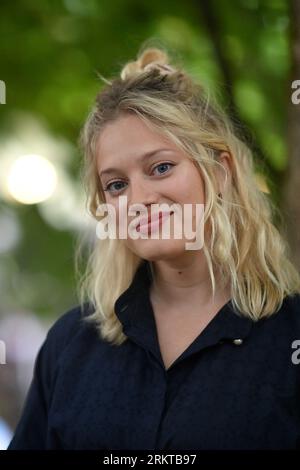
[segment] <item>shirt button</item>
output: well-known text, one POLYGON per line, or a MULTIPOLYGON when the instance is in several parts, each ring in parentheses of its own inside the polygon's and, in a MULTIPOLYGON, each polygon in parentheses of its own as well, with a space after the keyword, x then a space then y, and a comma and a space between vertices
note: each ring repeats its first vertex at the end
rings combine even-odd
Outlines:
POLYGON ((241 345, 243 342, 243 340, 241 339, 234 339, 233 342, 235 345, 241 345))

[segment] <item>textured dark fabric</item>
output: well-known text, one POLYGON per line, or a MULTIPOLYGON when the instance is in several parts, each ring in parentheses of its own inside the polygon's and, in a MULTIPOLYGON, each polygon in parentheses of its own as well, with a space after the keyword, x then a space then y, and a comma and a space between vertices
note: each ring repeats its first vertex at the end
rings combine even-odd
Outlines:
POLYGON ((34 375, 21 418, 9 449, 72 449, 139 450, 264 449, 300 449, 300 365, 292 363, 293 341, 300 338, 300 295, 286 297, 280 310, 268 319, 263 319, 256 323, 235 313, 230 302, 223 306, 202 332, 173 363, 166 371, 159 349, 155 322, 148 289, 151 281, 149 265, 146 260, 140 267, 131 285, 116 301, 115 308, 128 339, 119 347, 100 339, 93 325, 86 324, 81 317, 89 313, 88 303, 82 313, 78 305, 65 313, 50 329, 36 359, 34 375))

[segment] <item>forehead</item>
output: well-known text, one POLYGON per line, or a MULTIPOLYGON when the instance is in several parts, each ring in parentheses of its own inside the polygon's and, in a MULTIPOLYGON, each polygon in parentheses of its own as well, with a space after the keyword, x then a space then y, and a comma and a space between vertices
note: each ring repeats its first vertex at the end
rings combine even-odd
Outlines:
POLYGON ((152 129, 140 118, 133 114, 129 114, 119 117, 116 121, 107 124, 102 131, 97 143, 97 164, 102 166, 112 161, 112 159, 127 155, 138 157, 141 153, 153 150, 161 145, 171 149, 178 150, 178 148, 173 141, 169 139, 156 130, 152 129))

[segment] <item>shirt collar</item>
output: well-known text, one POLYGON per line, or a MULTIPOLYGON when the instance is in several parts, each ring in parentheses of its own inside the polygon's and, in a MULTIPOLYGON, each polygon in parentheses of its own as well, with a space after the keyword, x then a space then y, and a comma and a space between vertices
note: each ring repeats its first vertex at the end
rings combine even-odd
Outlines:
POLYGON ((125 326, 132 324, 134 317, 138 321, 134 315, 133 319, 132 308, 128 308, 133 306, 138 297, 147 295, 148 290, 150 286, 152 279, 150 264, 147 260, 142 260, 141 264, 139 265, 131 283, 129 287, 119 296, 115 302, 114 306, 115 312, 121 323, 125 326))
MULTIPOLYGON (((150 264, 147 260, 143 260, 139 266, 130 285, 118 298, 115 303, 115 312, 123 326, 124 333, 138 344, 156 356, 159 361, 163 364, 159 346, 155 321, 149 294, 149 287, 152 281, 152 276, 150 264)), ((218 312, 200 334, 176 360, 171 366, 172 367, 179 361, 205 348, 218 343, 229 342, 235 345, 242 345, 244 341, 249 335, 253 325, 253 321, 249 318, 234 310, 232 301, 230 299, 218 312)))

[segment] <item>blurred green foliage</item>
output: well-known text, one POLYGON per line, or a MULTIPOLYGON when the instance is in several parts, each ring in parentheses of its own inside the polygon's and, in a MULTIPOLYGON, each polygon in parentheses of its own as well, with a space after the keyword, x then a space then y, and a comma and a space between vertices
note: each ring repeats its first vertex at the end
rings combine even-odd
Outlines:
MULTIPOLYGON (((5 81, 7 89, 6 105, 0 107, 0 136, 13 135, 14 130, 9 118, 18 110, 29 113, 45 123, 54 138, 62 136, 74 145, 73 155, 66 169, 75 182, 78 177, 80 156, 76 146, 80 128, 102 83, 97 76, 97 70, 107 78, 119 73, 120 68, 126 61, 134 59, 143 41, 153 38, 167 46, 193 76, 207 85, 225 106, 233 103, 242 122, 247 128, 267 168, 277 174, 284 170, 287 160, 286 135, 286 113, 290 90, 289 79, 290 58, 289 31, 290 20, 286 0, 265 1, 261 0, 215 0, 209 2, 209 18, 202 1, 159 0, 146 1, 136 0, 42 0, 21 0, 14 2, 2 0, 0 20, 0 79, 5 81)), ((73 260, 75 233, 71 230, 57 230, 49 226, 34 206, 11 205, 12 210, 16 213, 22 228, 22 241, 12 253, 0 255, 2 267, 6 274, 1 279, 1 295, 5 306, 20 306, 32 309, 39 313, 56 316, 76 302, 73 260)), ((280 198, 280 187, 274 197, 280 198)), ((0 200, 2 207, 6 203, 0 200)))

